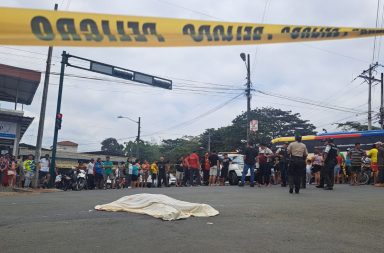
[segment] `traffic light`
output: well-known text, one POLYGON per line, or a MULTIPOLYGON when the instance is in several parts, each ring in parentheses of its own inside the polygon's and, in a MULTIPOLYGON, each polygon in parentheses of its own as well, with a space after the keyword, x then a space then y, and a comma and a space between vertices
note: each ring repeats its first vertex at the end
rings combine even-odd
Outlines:
POLYGON ((60 113, 59 112, 56 116, 56 127, 59 129, 61 129, 62 119, 63 115, 60 113))

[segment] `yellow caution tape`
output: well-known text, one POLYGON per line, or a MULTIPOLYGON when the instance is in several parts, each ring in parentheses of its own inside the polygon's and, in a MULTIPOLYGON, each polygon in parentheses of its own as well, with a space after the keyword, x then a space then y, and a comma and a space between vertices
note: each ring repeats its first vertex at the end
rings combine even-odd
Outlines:
POLYGON ((311 41, 347 39, 376 36, 384 34, 384 29, 309 26, 274 25, 243 23, 220 22, 150 17, 125 16, 57 11, 8 8, 0 8, 0 44, 13 45, 40 45, 63 46, 110 47, 169 47, 202 46, 245 45, 258 44, 311 41))

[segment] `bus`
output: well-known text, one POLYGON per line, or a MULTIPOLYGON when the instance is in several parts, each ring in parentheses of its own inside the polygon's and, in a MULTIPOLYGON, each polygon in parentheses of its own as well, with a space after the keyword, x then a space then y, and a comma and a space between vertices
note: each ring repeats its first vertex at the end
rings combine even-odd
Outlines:
MULTIPOLYGON (((367 131, 343 132, 321 133, 314 135, 302 136, 302 141, 307 147, 309 153, 313 153, 315 148, 323 149, 324 145, 324 141, 331 138, 334 139, 334 143, 339 147, 340 151, 345 151, 349 148, 353 148, 355 143, 360 143, 363 150, 368 150, 372 148, 373 144, 379 141, 383 142, 384 138, 384 130, 369 130, 367 131)), ((272 144, 277 147, 281 147, 285 143, 287 143, 295 141, 295 137, 282 137, 276 138, 272 140, 272 144)))

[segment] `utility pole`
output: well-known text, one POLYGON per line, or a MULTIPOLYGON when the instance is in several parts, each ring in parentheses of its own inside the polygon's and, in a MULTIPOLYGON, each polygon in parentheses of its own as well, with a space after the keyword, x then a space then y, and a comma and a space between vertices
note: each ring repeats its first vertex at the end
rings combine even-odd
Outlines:
POLYGON ((249 142, 250 138, 249 139, 250 129, 250 117, 251 99, 251 86, 250 67, 250 54, 247 54, 247 59, 245 53, 241 53, 240 56, 245 63, 246 64, 247 72, 247 79, 246 90, 247 104, 247 111, 246 115, 247 121, 246 125, 247 133, 247 142, 249 142))
MULTIPOLYGON (((49 82, 51 66, 51 63, 53 47, 51 45, 48 49, 48 54, 46 64, 45 78, 44 80, 43 93, 42 97, 41 108, 39 118, 39 123, 37 139, 36 143, 35 156, 35 162, 36 166, 39 163, 41 155, 42 142, 44 129, 45 117, 47 100, 48 94, 49 82)), ((38 173, 36 173, 34 182, 33 186, 38 187, 38 173)), ((57 11, 59 5, 55 3, 54 10, 57 11)))
POLYGON ((250 131, 250 110, 251 104, 250 106, 251 100, 251 92, 250 94, 251 89, 250 64, 250 54, 248 54, 247 57, 247 91, 246 89, 247 97, 247 139, 248 143, 250 139, 249 137, 250 131))
POLYGON ((139 143, 140 145, 140 140, 141 124, 141 117, 139 117, 138 120, 138 128, 137 143, 137 159, 139 159, 140 152, 139 143))
POLYGON ((211 133, 209 129, 208 131, 208 145, 207 149, 210 154, 211 148, 211 133))
POLYGON ((372 66, 371 64, 369 69, 369 73, 368 86, 369 84, 368 93, 368 130, 372 130, 372 91, 372 66))
POLYGON ((382 72, 381 74, 381 96, 380 113, 380 123, 381 129, 384 129, 384 77, 383 79, 384 74, 382 72))
POLYGON ((373 71, 380 65, 376 62, 375 64, 370 64, 369 69, 363 71, 358 77, 359 77, 367 81, 368 85, 368 130, 372 130, 372 85, 376 82, 381 82, 383 81, 374 78, 372 74, 372 70, 373 71))

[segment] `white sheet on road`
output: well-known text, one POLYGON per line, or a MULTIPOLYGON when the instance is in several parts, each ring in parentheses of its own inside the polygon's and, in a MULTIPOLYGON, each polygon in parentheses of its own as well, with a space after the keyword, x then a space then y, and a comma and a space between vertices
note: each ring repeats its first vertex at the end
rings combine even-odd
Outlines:
POLYGON ((123 211, 149 215, 158 218, 165 220, 174 220, 187 218, 191 216, 202 217, 209 217, 219 215, 218 211, 209 205, 205 204, 193 203, 178 200, 162 194, 136 194, 123 197, 113 202, 107 204, 94 206, 96 210, 109 211, 123 211))

